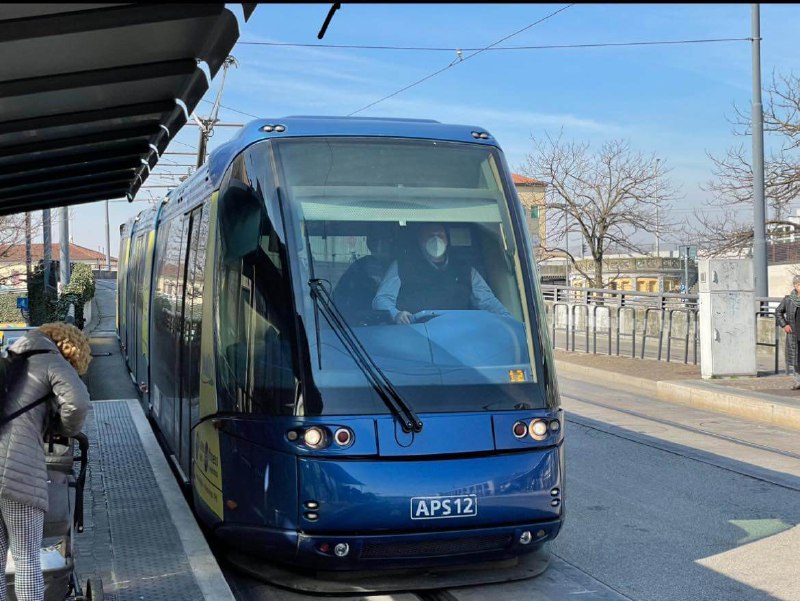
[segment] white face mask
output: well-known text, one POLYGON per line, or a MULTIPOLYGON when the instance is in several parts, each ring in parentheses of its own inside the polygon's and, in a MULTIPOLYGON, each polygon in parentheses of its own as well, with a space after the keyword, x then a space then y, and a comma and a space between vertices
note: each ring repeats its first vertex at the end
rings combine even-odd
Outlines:
POLYGON ((428 254, 432 257, 437 259, 443 256, 447 248, 447 242, 438 236, 431 236, 426 242, 425 247, 428 254))

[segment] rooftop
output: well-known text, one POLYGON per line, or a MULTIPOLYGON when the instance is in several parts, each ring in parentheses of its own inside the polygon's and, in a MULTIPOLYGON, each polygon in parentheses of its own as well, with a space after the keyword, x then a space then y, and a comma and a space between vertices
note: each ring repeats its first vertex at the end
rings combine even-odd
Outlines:
MULTIPOLYGON (((96 261, 101 262, 106 260, 105 254, 73 243, 69 244, 70 261, 96 261)), ((14 245, 0 245, 0 263, 19 262, 24 262, 26 258, 26 248, 24 244, 18 244, 14 245)), ((39 243, 31 245, 31 253, 33 262, 43 259, 43 254, 44 244, 39 243)), ((60 243, 52 243, 52 248, 51 255, 53 259, 58 259, 60 252, 60 243)), ((117 258, 112 256, 111 260, 116 262, 117 258)))

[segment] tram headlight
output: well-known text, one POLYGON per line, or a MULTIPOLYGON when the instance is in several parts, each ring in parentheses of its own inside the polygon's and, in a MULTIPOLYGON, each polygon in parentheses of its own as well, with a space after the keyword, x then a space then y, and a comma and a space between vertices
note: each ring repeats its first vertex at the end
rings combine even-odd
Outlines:
POLYGON ((321 448, 325 443, 325 433, 321 428, 314 426, 305 430, 303 438, 306 445, 313 448, 321 448))
POLYGON ((554 419, 550 421, 549 425, 550 431, 554 432, 555 433, 559 431, 561 426, 561 425, 558 419, 554 419))
POLYGON ((535 440, 539 441, 544 440, 547 436, 549 427, 547 421, 540 419, 536 419, 531 421, 528 429, 531 437, 535 440))

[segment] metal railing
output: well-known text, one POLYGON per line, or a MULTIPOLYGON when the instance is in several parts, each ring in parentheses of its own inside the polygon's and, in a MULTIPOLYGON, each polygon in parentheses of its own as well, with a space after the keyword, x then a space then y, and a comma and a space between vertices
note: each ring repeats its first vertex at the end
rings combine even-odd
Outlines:
MULTIPOLYGON (((553 347, 566 350, 629 356, 635 358, 690 362, 696 365, 698 361, 699 322, 699 296, 695 294, 663 293, 651 293, 638 291, 541 285, 546 308, 553 347), (604 344, 598 345, 598 337, 606 339, 604 344)), ((769 361, 771 371, 778 373, 781 365, 782 331, 775 326, 775 310, 781 299, 773 297, 758 297, 755 304, 757 350, 762 347, 772 349, 769 361), (766 332, 774 332, 769 342, 760 342, 766 332)))
POLYGON ((775 310, 782 299, 778 297, 756 297, 756 347, 763 346, 774 349, 773 355, 774 361, 773 373, 779 373, 779 360, 780 356, 781 342, 784 338, 782 335, 783 331, 776 324, 774 330, 774 342, 759 342, 758 329, 758 318, 768 318, 775 322, 775 310))

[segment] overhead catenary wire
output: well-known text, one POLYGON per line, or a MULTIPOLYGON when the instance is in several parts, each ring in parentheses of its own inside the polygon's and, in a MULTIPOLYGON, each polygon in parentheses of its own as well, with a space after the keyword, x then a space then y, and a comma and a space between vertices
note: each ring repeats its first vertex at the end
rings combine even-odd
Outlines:
MULTIPOLYGON (((260 116, 249 113, 236 109, 227 106, 220 103, 219 106, 224 109, 237 113, 258 119, 262 118, 260 116)), ((205 102, 211 104, 215 104, 210 101, 205 99, 201 99, 202 102, 205 102)))
POLYGON ((742 38, 716 38, 673 40, 583 43, 511 46, 479 48, 431 47, 397 46, 317 44, 274 42, 247 42, 240 41, 238 44, 279 47, 311 47, 343 49, 385 50, 404 51, 456 52, 461 51, 509 51, 559 49, 570 49, 639 46, 691 44, 754 41, 750 36, 742 38))
POLYGON ((517 35, 553 17, 574 5, 575 4, 569 4, 554 11, 534 22, 469 55, 465 57, 460 57, 445 67, 436 71, 417 81, 404 87, 347 115, 352 116, 369 108, 381 102, 399 94, 428 80, 454 66, 462 63, 480 54, 512 37, 517 35))
MULTIPOLYGON (((348 116, 354 115, 377 103, 396 95, 420 83, 481 52, 490 51, 513 51, 559 49, 573 49, 670 45, 745 42, 752 42, 752 37, 732 38, 710 38, 667 40, 650 40, 638 41, 532 45, 510 46, 496 46, 501 42, 572 6, 568 5, 519 31, 511 34, 489 46, 482 48, 428 47, 380 45, 314 44, 304 43, 239 41, 237 45, 244 45, 278 47, 310 47, 342 49, 448 52, 475 52, 471 56, 463 57, 440 70, 370 105, 352 113, 348 116)), ((221 104, 221 108, 243 115, 258 119, 263 117, 221 104)), ((202 99, 203 103, 214 104, 210 100, 202 99)))

